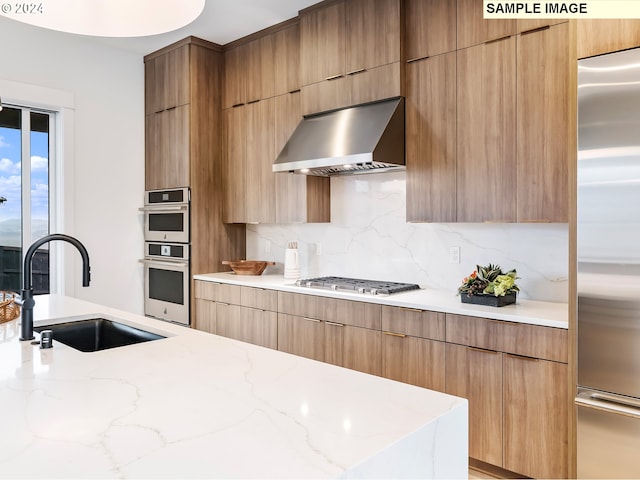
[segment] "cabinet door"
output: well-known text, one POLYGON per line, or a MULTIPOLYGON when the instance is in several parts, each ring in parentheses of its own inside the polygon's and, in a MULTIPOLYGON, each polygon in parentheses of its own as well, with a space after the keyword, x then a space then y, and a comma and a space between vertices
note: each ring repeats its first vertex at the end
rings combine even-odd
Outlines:
POLYGON ((238 340, 245 341, 243 334, 241 322, 241 316, 242 306, 216 302, 216 334, 226 337, 238 340))
POLYGON ((568 470, 567 466, 568 440, 567 435, 569 415, 567 393, 567 365, 559 363, 504 354, 504 468, 534 478, 567 478, 568 470))
POLYGON ((445 343, 393 333, 385 332, 382 336, 382 375, 387 378, 443 392, 445 388, 445 343))
POLYGON ((378 330, 373 330, 345 325, 343 328, 343 342, 342 365, 347 368, 379 376, 382 375, 382 349, 381 340, 382 333, 378 330))
POLYGON ((307 85, 323 81, 329 78, 345 74, 345 2, 341 1, 315 9, 300 15, 300 47, 301 85, 307 85))
POLYGON ((456 50, 456 2, 449 0, 405 0, 406 58, 410 61, 456 50))
POLYGON ((497 39, 515 34, 516 30, 516 19, 483 19, 483 0, 457 0, 457 48, 459 49, 497 39))
POLYGON ((269 98, 273 96, 275 91, 274 50, 274 36, 270 34, 256 39, 248 43, 247 48, 248 58, 246 92, 246 102, 251 103, 263 99, 269 98))
POLYGON ((216 303, 216 310, 217 334, 230 338, 270 348, 277 348, 277 313, 273 312, 222 303, 216 303))
POLYGON ((350 103, 355 104, 366 103, 402 95, 401 85, 400 62, 396 62, 382 66, 369 69, 353 74, 348 77, 348 82, 350 82, 350 103))
POLYGON ((248 60, 249 54, 249 49, 248 44, 243 44, 233 48, 225 50, 224 57, 225 71, 224 78, 223 101, 223 108, 229 108, 246 103, 249 64, 248 60))
POLYGON ((195 327, 196 329, 210 333, 216 333, 217 328, 216 323, 216 304, 215 302, 199 298, 195 298, 195 327))
POLYGON ((166 109, 190 103, 189 52, 189 45, 185 45, 149 59, 145 63, 145 113, 150 114, 159 112, 166 109))
POLYGON ((568 103, 570 70, 569 51, 569 27, 567 22, 541 30, 519 35, 517 41, 517 216, 518 222, 568 222, 568 152, 567 141, 570 121, 568 103))
POLYGON ((223 221, 227 223, 242 223, 246 222, 245 181, 246 135, 246 107, 242 106, 227 109, 223 112, 224 117, 224 188, 223 221))
POLYGON ((516 222, 516 140, 515 133, 516 111, 516 41, 514 36, 457 51, 457 128, 458 134, 457 151, 457 208, 456 221, 461 222, 516 222))
POLYGON ((351 105, 351 76, 340 76, 327 81, 323 81, 307 85, 301 86, 301 96, 302 114, 305 115, 327 111, 351 105))
POLYGON ((577 50, 578 58, 586 58, 592 56, 608 53, 640 46, 640 20, 636 19, 581 19, 577 21, 577 50))
POLYGON ((189 185, 189 160, 190 156, 189 141, 189 104, 145 116, 145 188, 148 190, 166 188, 183 187, 189 185))
MULTIPOLYGON (((503 407, 502 394, 503 390, 502 353, 459 345, 446 344, 446 393, 468 399, 469 405, 469 457, 498 466, 503 466, 503 407)), ((527 442, 517 444, 517 448, 527 449, 527 442)))
POLYGON ((407 64, 406 131, 406 187, 407 207, 406 217, 408 222, 454 222, 456 212, 456 52, 429 58, 407 64))
POLYGON ((274 95, 280 95, 293 92, 300 89, 300 33, 299 24, 297 23, 278 31, 274 35, 274 73, 275 77, 274 86, 274 95))
POLYGON ((316 360, 321 361, 325 361, 325 325, 320 320, 283 314, 278 314, 278 350, 316 360))
POLYGON ((342 324, 331 322, 324 322, 325 338, 324 352, 325 362, 339 366, 344 366, 344 332, 346 327, 342 324))
POLYGON ((345 74, 357 71, 400 61, 400 0, 347 0, 346 5, 346 29, 345 74))
POLYGON ((275 100, 271 98, 250 104, 245 107, 247 114, 245 170, 244 186, 243 190, 246 197, 246 218, 247 222, 275 223, 276 194, 275 189, 275 174, 272 170, 272 166, 275 159, 274 146, 275 138, 274 127, 275 109, 274 111, 275 100))

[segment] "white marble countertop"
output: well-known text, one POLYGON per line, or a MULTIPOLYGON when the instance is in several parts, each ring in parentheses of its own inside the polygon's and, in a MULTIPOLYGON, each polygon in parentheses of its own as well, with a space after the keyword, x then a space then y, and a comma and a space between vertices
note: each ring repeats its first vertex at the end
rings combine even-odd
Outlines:
POLYGON ((57 296, 36 296, 35 326, 97 315, 168 336, 164 339, 85 354, 55 341, 52 349, 43 350, 29 342, 20 342, 18 319, 0 325, 0 404, 2 408, 2 434, 0 438, 0 478, 407 478, 467 478, 467 400, 369 375, 70 298, 57 296))
POLYGON ((360 301, 457 314, 544 326, 568 329, 568 304, 562 303, 546 302, 518 299, 516 304, 500 307, 492 307, 461 303, 459 296, 454 292, 431 289, 423 289, 400 293, 388 296, 376 296, 345 292, 301 287, 296 286, 294 280, 285 280, 282 275, 263 275, 259 276, 237 275, 231 272, 193 275, 196 280, 211 281, 298 293, 360 301))

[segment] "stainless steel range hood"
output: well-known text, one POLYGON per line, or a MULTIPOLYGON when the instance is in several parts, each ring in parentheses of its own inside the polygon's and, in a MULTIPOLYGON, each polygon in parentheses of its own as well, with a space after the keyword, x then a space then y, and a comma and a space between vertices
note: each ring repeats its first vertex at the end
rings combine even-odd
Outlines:
POLYGON ((405 168, 404 98, 398 97, 387 100, 364 104, 338 110, 306 116, 301 121, 273 165, 273 172, 287 172, 323 176, 378 172, 405 168))

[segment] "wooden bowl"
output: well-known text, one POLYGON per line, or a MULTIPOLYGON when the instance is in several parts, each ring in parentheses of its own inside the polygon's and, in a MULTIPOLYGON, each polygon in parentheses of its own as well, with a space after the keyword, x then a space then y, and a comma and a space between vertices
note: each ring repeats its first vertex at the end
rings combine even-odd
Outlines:
POLYGON ((265 269, 269 265, 275 265, 275 262, 268 261, 246 260, 238 260, 236 261, 222 261, 222 264, 229 265, 234 272, 239 275, 261 275, 265 269))

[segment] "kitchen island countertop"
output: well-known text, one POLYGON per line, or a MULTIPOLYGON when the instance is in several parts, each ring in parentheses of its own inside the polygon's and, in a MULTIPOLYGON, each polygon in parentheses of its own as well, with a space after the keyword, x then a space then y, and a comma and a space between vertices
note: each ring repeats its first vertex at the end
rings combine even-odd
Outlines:
POLYGON ((295 286, 295 280, 285 280, 282 275, 267 274, 259 276, 239 275, 230 272, 193 275, 194 279, 198 280, 224 283, 305 294, 376 303, 387 305, 487 318, 492 319, 566 329, 568 328, 568 304, 562 303, 546 302, 522 299, 518 299, 516 304, 503 307, 494 307, 461 303, 459 296, 454 292, 432 289, 423 289, 399 293, 387 296, 380 296, 295 286))
POLYGON ((66 297, 47 295, 36 297, 35 325, 100 316, 164 335, 164 339, 86 354, 55 341, 52 349, 43 350, 29 342, 19 342, 19 320, 0 324, 0 398, 3 432, 0 442, 0 478, 372 478, 467 478, 467 400, 373 376, 66 297))

